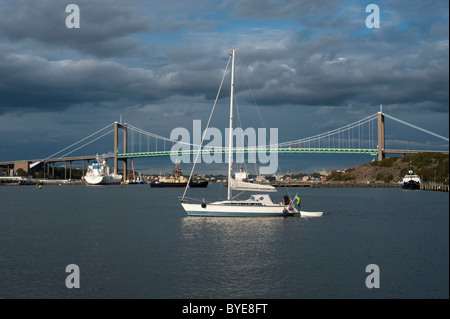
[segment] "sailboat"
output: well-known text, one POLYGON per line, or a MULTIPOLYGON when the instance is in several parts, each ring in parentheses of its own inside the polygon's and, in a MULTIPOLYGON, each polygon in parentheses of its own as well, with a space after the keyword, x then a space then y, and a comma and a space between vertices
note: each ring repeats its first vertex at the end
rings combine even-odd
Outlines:
POLYGON ((284 202, 274 203, 267 193, 277 191, 275 187, 268 185, 257 184, 244 181, 239 178, 237 179, 232 177, 233 140, 232 132, 233 128, 233 105, 234 83, 234 66, 235 50, 233 47, 231 55, 232 62, 231 73, 230 112, 229 130, 228 167, 228 191, 226 200, 207 203, 203 201, 200 203, 190 203, 185 200, 186 191, 189 187, 187 185, 183 195, 180 200, 181 205, 189 216, 226 216, 245 217, 278 216, 299 216, 301 211, 289 202, 285 204, 284 202), (239 191, 249 191, 258 193, 245 200, 239 200, 233 199, 232 190, 239 191))

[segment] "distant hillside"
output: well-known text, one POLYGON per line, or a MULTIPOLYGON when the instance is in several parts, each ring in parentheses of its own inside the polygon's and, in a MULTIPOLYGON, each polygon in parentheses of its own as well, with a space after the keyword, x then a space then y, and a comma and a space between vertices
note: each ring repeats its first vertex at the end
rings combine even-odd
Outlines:
POLYGON ((448 183, 449 177, 449 155, 440 153, 420 153, 416 155, 401 157, 389 157, 380 162, 375 161, 349 169, 345 172, 332 171, 331 175, 328 178, 329 181, 343 181, 361 183, 371 182, 398 183, 408 171, 410 160, 412 164, 414 172, 419 175, 424 182, 431 181, 448 183))

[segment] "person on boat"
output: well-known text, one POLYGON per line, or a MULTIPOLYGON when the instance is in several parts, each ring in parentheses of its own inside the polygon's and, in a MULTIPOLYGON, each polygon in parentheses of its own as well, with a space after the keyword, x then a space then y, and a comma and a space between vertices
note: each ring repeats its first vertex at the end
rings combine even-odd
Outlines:
POLYGON ((283 198, 284 204, 285 205, 289 205, 290 200, 289 199, 289 195, 288 197, 287 193, 285 193, 283 198))

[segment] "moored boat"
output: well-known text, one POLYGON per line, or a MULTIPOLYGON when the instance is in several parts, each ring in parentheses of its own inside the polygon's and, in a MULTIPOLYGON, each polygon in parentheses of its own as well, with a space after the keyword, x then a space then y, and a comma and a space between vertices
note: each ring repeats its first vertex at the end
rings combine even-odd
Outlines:
POLYGON ((301 218, 302 217, 319 217, 323 215, 323 212, 314 212, 300 211, 301 218))
POLYGON ((402 181, 402 189, 411 190, 420 189, 420 185, 421 181, 420 177, 414 173, 412 166, 410 165, 409 169, 408 174, 405 175, 402 181))
POLYGON ((117 174, 110 172, 110 168, 107 164, 107 160, 102 158, 101 162, 97 156, 97 160, 92 163, 88 168, 87 172, 83 178, 89 185, 103 185, 120 184, 122 180, 122 175, 117 174))
POLYGON ((150 185, 153 188, 185 188, 189 182, 189 188, 204 188, 208 186, 208 181, 194 181, 190 180, 182 175, 182 169, 178 165, 177 161, 175 168, 170 176, 160 176, 158 181, 151 182, 150 185))
MULTIPOLYGON (((228 158, 228 177, 227 182, 228 192, 226 200, 218 201, 207 203, 203 201, 199 203, 190 203, 185 197, 188 187, 186 187, 183 195, 180 199, 180 203, 188 216, 216 216, 251 217, 274 216, 300 216, 300 211, 299 202, 300 198, 296 195, 297 200, 289 201, 288 195, 282 202, 276 203, 272 202, 270 195, 261 193, 276 192, 277 190, 274 186, 247 182, 246 180, 247 174, 242 169, 232 177, 233 149, 233 116, 234 72, 235 49, 233 48, 230 58, 232 63, 231 73, 230 108, 228 158), (232 191, 251 192, 256 192, 258 195, 252 195, 248 200, 239 200, 232 196, 232 191)), ((200 153, 203 140, 202 140, 198 152, 200 153)), ((195 161, 191 174, 191 178, 195 166, 195 161)))

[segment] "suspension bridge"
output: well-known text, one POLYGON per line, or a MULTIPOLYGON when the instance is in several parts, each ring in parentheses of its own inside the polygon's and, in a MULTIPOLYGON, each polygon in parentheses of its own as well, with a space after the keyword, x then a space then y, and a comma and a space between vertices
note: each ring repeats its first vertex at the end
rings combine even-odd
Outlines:
MULTIPOLYGON (((12 169, 15 173, 20 168, 27 172, 39 165, 44 165, 44 170, 50 176, 50 164, 54 164, 63 161, 65 169, 69 163, 71 173, 72 162, 82 161, 83 176, 85 169, 85 162, 97 159, 99 155, 83 156, 75 156, 71 154, 113 133, 114 137, 113 146, 115 152, 101 155, 102 158, 112 158, 114 162, 114 172, 119 173, 119 161, 123 161, 123 171, 128 172, 128 159, 132 163, 133 158, 193 155, 198 154, 199 144, 186 143, 143 130, 130 124, 120 122, 112 123, 96 132, 43 159, 26 160, 5 162, 0 162, 0 166, 9 174, 12 169), (122 129, 123 141, 119 152, 119 133, 122 129), (183 147, 176 149, 176 145, 182 145, 183 147), (143 146, 146 142, 147 146, 145 151, 143 146)), ((386 149, 385 132, 385 119, 388 118, 402 124, 448 142, 448 138, 406 122, 384 113, 380 106, 380 111, 358 121, 330 131, 309 137, 275 144, 259 145, 255 147, 238 147, 233 150, 234 153, 252 154, 263 153, 295 154, 305 154, 309 153, 320 154, 363 154, 377 157, 380 162, 388 154, 416 154, 420 152, 439 152, 448 154, 448 150, 416 150, 396 148, 386 149)), ((207 145, 200 150, 200 154, 223 154, 228 153, 227 147, 211 147, 207 145)))

